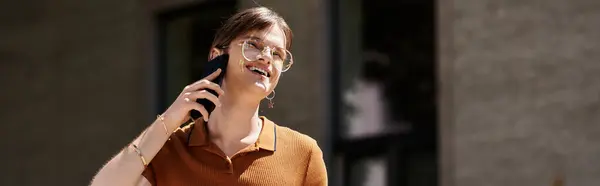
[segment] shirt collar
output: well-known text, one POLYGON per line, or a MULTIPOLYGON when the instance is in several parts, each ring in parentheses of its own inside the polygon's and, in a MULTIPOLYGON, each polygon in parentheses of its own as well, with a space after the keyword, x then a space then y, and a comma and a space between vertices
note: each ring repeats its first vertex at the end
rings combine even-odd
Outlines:
MULTIPOLYGON (((265 150, 274 151, 276 150, 276 145, 277 141, 276 140, 277 136, 275 124, 264 116, 260 117, 263 122, 262 128, 258 138, 256 142, 255 141, 255 146, 265 150)), ((203 122, 199 120, 193 125, 188 136, 188 146, 204 146, 209 145, 210 141, 208 137, 206 122, 203 122)))

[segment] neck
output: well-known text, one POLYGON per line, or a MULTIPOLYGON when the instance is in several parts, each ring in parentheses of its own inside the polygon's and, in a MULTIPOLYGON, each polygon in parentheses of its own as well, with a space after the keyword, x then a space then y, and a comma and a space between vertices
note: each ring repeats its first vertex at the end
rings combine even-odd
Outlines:
POLYGON ((219 97, 222 104, 222 107, 216 107, 209 117, 208 130, 211 140, 221 146, 227 146, 248 145, 254 143, 258 138, 262 125, 258 114, 260 99, 256 102, 248 101, 253 99, 244 98, 244 94, 237 94, 231 91, 227 91, 227 93, 219 97))

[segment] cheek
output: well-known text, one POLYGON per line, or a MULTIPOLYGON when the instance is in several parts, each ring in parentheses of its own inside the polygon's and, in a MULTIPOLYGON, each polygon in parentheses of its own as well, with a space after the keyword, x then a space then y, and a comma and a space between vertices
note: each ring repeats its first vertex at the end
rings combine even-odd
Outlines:
POLYGON ((271 82, 270 83, 274 86, 276 86, 277 85, 279 80, 281 76, 281 75, 280 73, 276 74, 278 75, 272 76, 272 78, 270 78, 271 82))
POLYGON ((228 62, 228 68, 236 69, 239 70, 243 65, 243 60, 241 64, 240 61, 242 59, 237 56, 231 56, 231 54, 228 62))
POLYGON ((234 49, 230 49, 229 52, 229 63, 238 65, 239 67, 240 60, 244 58, 242 57, 240 51, 241 53, 241 51, 234 49))

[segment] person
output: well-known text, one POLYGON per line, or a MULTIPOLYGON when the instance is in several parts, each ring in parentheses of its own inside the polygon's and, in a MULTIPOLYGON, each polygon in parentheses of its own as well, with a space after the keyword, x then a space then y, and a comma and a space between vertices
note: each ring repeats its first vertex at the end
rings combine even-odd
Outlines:
POLYGON ((228 19, 216 33, 209 55, 209 60, 224 54, 230 55, 222 86, 209 82, 222 73, 220 69, 201 80, 186 86, 173 103, 147 128, 134 140, 103 166, 93 178, 91 185, 276 185, 327 185, 327 177, 322 152, 315 140, 308 136, 288 128, 276 124, 258 113, 261 100, 272 98, 282 72, 287 71, 293 63, 293 58, 289 50, 292 40, 292 32, 283 18, 273 11, 264 7, 256 7, 239 12, 228 19), (202 105, 195 102, 196 99, 208 99, 217 106, 210 114, 202 105), (190 110, 198 110, 203 116, 185 127, 179 127, 190 119, 190 110), (210 89, 216 91, 216 96, 205 90, 210 89))

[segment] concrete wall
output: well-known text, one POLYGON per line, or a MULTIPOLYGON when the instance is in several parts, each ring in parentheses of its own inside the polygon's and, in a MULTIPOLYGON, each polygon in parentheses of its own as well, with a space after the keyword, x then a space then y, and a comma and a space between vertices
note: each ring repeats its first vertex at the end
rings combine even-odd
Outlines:
POLYGON ((454 0, 450 1, 439 1, 440 30, 440 70, 442 114, 440 125, 442 129, 442 185, 465 186, 518 185, 538 186, 551 185, 562 178, 565 185, 574 186, 600 185, 600 112, 600 55, 597 51, 600 47, 600 1, 590 0, 561 1, 557 0, 535 1, 454 0))
POLYGON ((150 105, 147 101, 149 61, 144 59, 140 32, 148 32, 140 26, 144 19, 141 15, 141 6, 132 1, 63 1, 13 1, 0 5, 0 42, 0 68, 2 92, 0 117, 3 123, 0 128, 2 135, 0 145, 3 150, 0 181, 0 185, 86 185, 99 167, 130 140, 148 123, 153 120, 150 105))

